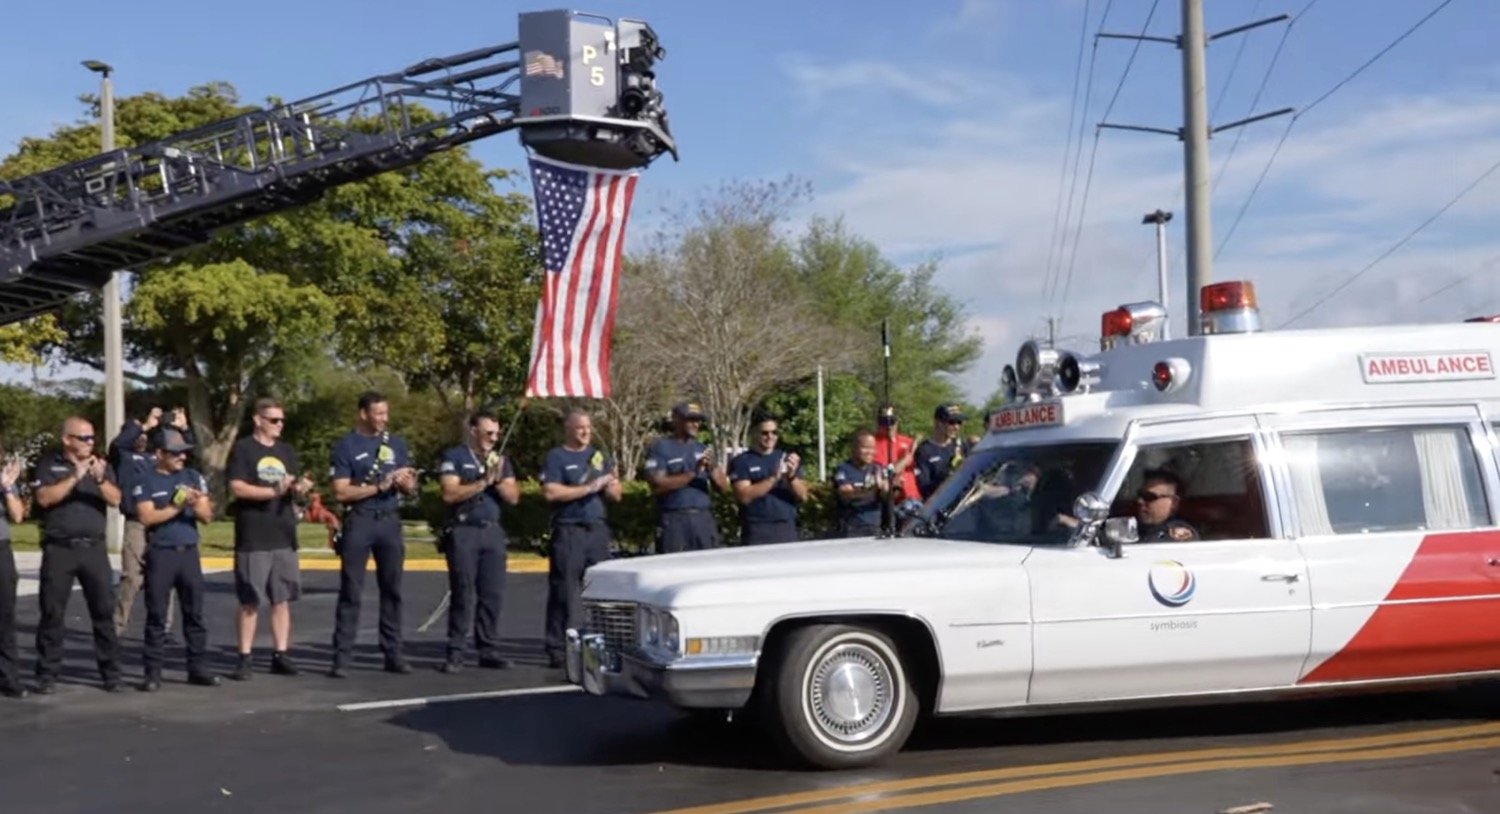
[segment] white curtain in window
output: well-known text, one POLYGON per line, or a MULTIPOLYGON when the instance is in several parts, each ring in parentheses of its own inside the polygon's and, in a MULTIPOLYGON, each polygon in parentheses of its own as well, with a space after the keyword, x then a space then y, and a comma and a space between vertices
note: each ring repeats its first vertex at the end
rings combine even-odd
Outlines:
POLYGON ((1302 533, 1309 536, 1333 533, 1322 484, 1317 437, 1312 435, 1297 435, 1283 437, 1283 445, 1291 479, 1291 484, 1302 533))
POLYGON ((1469 445, 1461 435, 1465 431, 1454 428, 1426 428, 1413 431, 1415 447, 1422 475, 1422 493, 1428 528, 1436 530, 1473 528, 1479 525, 1478 518, 1471 516, 1469 486, 1465 476, 1464 465, 1469 445))

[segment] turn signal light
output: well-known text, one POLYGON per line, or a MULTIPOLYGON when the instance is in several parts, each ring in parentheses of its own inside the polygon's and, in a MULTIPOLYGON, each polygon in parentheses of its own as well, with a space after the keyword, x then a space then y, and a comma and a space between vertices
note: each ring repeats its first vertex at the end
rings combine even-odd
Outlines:
POLYGON ((1152 378, 1153 383, 1159 391, 1164 391, 1171 386, 1173 379, 1171 367, 1167 362, 1159 362, 1154 366, 1152 378))

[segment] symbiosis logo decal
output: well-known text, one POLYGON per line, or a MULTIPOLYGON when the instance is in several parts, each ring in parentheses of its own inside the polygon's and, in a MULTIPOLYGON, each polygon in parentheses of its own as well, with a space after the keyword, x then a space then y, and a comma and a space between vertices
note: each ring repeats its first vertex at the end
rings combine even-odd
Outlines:
POLYGON ((1196 588, 1196 581, 1192 572, 1180 562, 1172 560, 1154 563, 1148 574, 1148 585, 1152 594, 1157 601, 1168 607, 1183 607, 1193 598, 1196 588))

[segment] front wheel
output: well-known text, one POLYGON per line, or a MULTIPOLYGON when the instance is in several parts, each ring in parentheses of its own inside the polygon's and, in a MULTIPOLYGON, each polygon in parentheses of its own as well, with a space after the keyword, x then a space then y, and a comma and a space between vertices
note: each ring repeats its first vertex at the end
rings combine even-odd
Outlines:
POLYGON ((780 742, 803 763, 824 769, 850 768, 878 763, 899 751, 912 731, 920 707, 896 646, 888 636, 873 629, 843 625, 818 625, 794 630, 785 640, 767 678, 767 722, 780 742))

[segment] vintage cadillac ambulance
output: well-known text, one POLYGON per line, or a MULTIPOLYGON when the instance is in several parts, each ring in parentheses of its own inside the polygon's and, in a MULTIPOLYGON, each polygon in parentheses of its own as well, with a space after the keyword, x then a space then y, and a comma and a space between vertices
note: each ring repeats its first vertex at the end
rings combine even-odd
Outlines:
POLYGON ((598 564, 586 573, 585 618, 569 635, 568 676, 590 693, 650 698, 686 709, 744 711, 769 728, 792 759, 823 768, 871 764, 899 750, 920 715, 1029 713, 1259 697, 1483 678, 1500 674, 1500 473, 1498 462, 1500 324, 1490 322, 1262 332, 1250 283, 1223 283, 1202 290, 1203 335, 1161 341, 1162 308, 1143 302, 1104 314, 1102 350, 1088 357, 1026 343, 1012 372, 1015 400, 990 416, 987 437, 919 512, 889 536, 643 557, 598 564), (1191 539, 1139 535, 1136 517, 1165 490, 1143 488, 1146 472, 1174 473, 1181 487, 1172 516, 1195 531, 1191 539))

